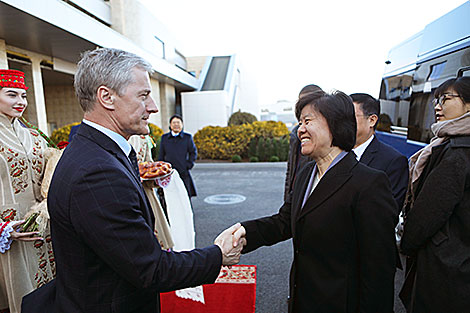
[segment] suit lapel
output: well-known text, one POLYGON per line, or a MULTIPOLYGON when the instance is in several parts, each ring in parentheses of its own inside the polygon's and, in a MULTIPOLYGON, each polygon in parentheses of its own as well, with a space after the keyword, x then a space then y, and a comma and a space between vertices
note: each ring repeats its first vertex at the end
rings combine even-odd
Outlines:
POLYGON ((141 185, 140 178, 136 177, 135 172, 130 161, 119 146, 110 138, 106 135, 92 127, 84 123, 82 123, 77 132, 77 135, 80 134, 86 137, 95 142, 99 145, 104 149, 114 155, 126 168, 129 171, 135 182, 137 182, 139 186, 141 185))
POLYGON ((368 165, 371 163, 375 156, 377 151, 379 150, 379 147, 380 143, 376 136, 375 135, 373 139, 371 142, 364 152, 360 160, 360 162, 366 165, 368 165))
MULTIPOLYGON (((298 220, 318 207, 335 193, 339 189, 343 186, 346 181, 351 177, 351 169, 358 163, 353 153, 349 152, 345 157, 334 166, 323 176, 315 189, 309 197, 297 216, 296 220, 298 220)), ((303 194, 305 194, 305 190, 303 194)))
POLYGON ((154 216, 152 211, 151 206, 145 193, 141 182, 139 177, 137 177, 128 158, 124 153, 120 147, 110 138, 106 135, 92 127, 83 123, 82 123, 77 132, 77 135, 83 136, 96 143, 100 146, 105 150, 114 155, 119 161, 127 170, 131 178, 136 186, 136 188, 146 204, 146 208, 142 208, 144 216, 147 220, 148 224, 153 228, 154 222, 154 216))
POLYGON ((295 227, 295 222, 297 218, 301 211, 301 207, 309 182, 311 176, 316 163, 312 162, 306 165, 306 169, 301 176, 298 176, 298 181, 296 181, 296 186, 302 186, 300 191, 296 193, 296 188, 293 189, 295 194, 292 200, 292 207, 293 209, 291 214, 292 218, 293 230, 295 227))

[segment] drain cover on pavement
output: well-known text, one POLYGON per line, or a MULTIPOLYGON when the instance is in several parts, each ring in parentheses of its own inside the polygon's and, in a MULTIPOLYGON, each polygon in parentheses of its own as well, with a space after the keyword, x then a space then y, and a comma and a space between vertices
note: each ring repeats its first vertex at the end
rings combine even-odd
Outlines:
POLYGON ((233 204, 242 202, 246 200, 246 197, 241 195, 235 194, 218 194, 220 195, 215 195, 209 196, 204 199, 205 202, 211 204, 233 204))

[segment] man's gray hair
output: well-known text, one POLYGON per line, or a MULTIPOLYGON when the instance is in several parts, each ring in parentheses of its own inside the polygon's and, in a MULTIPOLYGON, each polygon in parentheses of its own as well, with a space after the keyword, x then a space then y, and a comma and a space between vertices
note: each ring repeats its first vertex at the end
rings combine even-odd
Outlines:
POLYGON ((87 51, 82 54, 82 58, 78 63, 78 68, 74 78, 74 83, 75 91, 82 109, 86 112, 91 111, 96 101, 96 95, 97 91, 100 86, 105 86, 116 92, 121 97, 125 91, 125 89, 133 80, 132 69, 136 67, 151 73, 152 69, 151 65, 144 59, 132 53, 118 49, 108 48, 98 48, 91 51, 87 51))

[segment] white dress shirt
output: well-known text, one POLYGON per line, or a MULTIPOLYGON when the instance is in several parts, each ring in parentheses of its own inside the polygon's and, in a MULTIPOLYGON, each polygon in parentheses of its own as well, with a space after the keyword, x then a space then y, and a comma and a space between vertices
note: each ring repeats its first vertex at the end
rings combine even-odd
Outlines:
POLYGON ((356 159, 359 161, 361 158, 363 154, 371 142, 374 138, 375 135, 372 135, 369 139, 357 147, 353 149, 352 149, 356 156, 356 159))

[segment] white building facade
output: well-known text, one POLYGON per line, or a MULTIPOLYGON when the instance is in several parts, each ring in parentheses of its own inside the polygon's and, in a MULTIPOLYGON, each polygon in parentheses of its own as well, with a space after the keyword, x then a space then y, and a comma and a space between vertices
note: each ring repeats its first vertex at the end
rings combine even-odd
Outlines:
POLYGON ((0 0, 0 69, 17 69, 26 73, 26 83, 30 88, 28 92, 29 105, 24 117, 48 134, 57 128, 73 122, 79 122, 83 115, 75 96, 73 86, 73 75, 76 69, 76 64, 82 52, 99 47, 110 47, 126 50, 141 56, 150 62, 155 72, 151 75, 152 93, 160 112, 151 116, 151 122, 167 130, 170 115, 181 112, 180 93, 200 89, 200 81, 186 71, 186 59, 177 49, 174 39, 169 32, 149 11, 143 4, 136 0, 113 0, 109 1, 99 0, 43 0, 39 1, 23 0, 0 0))

